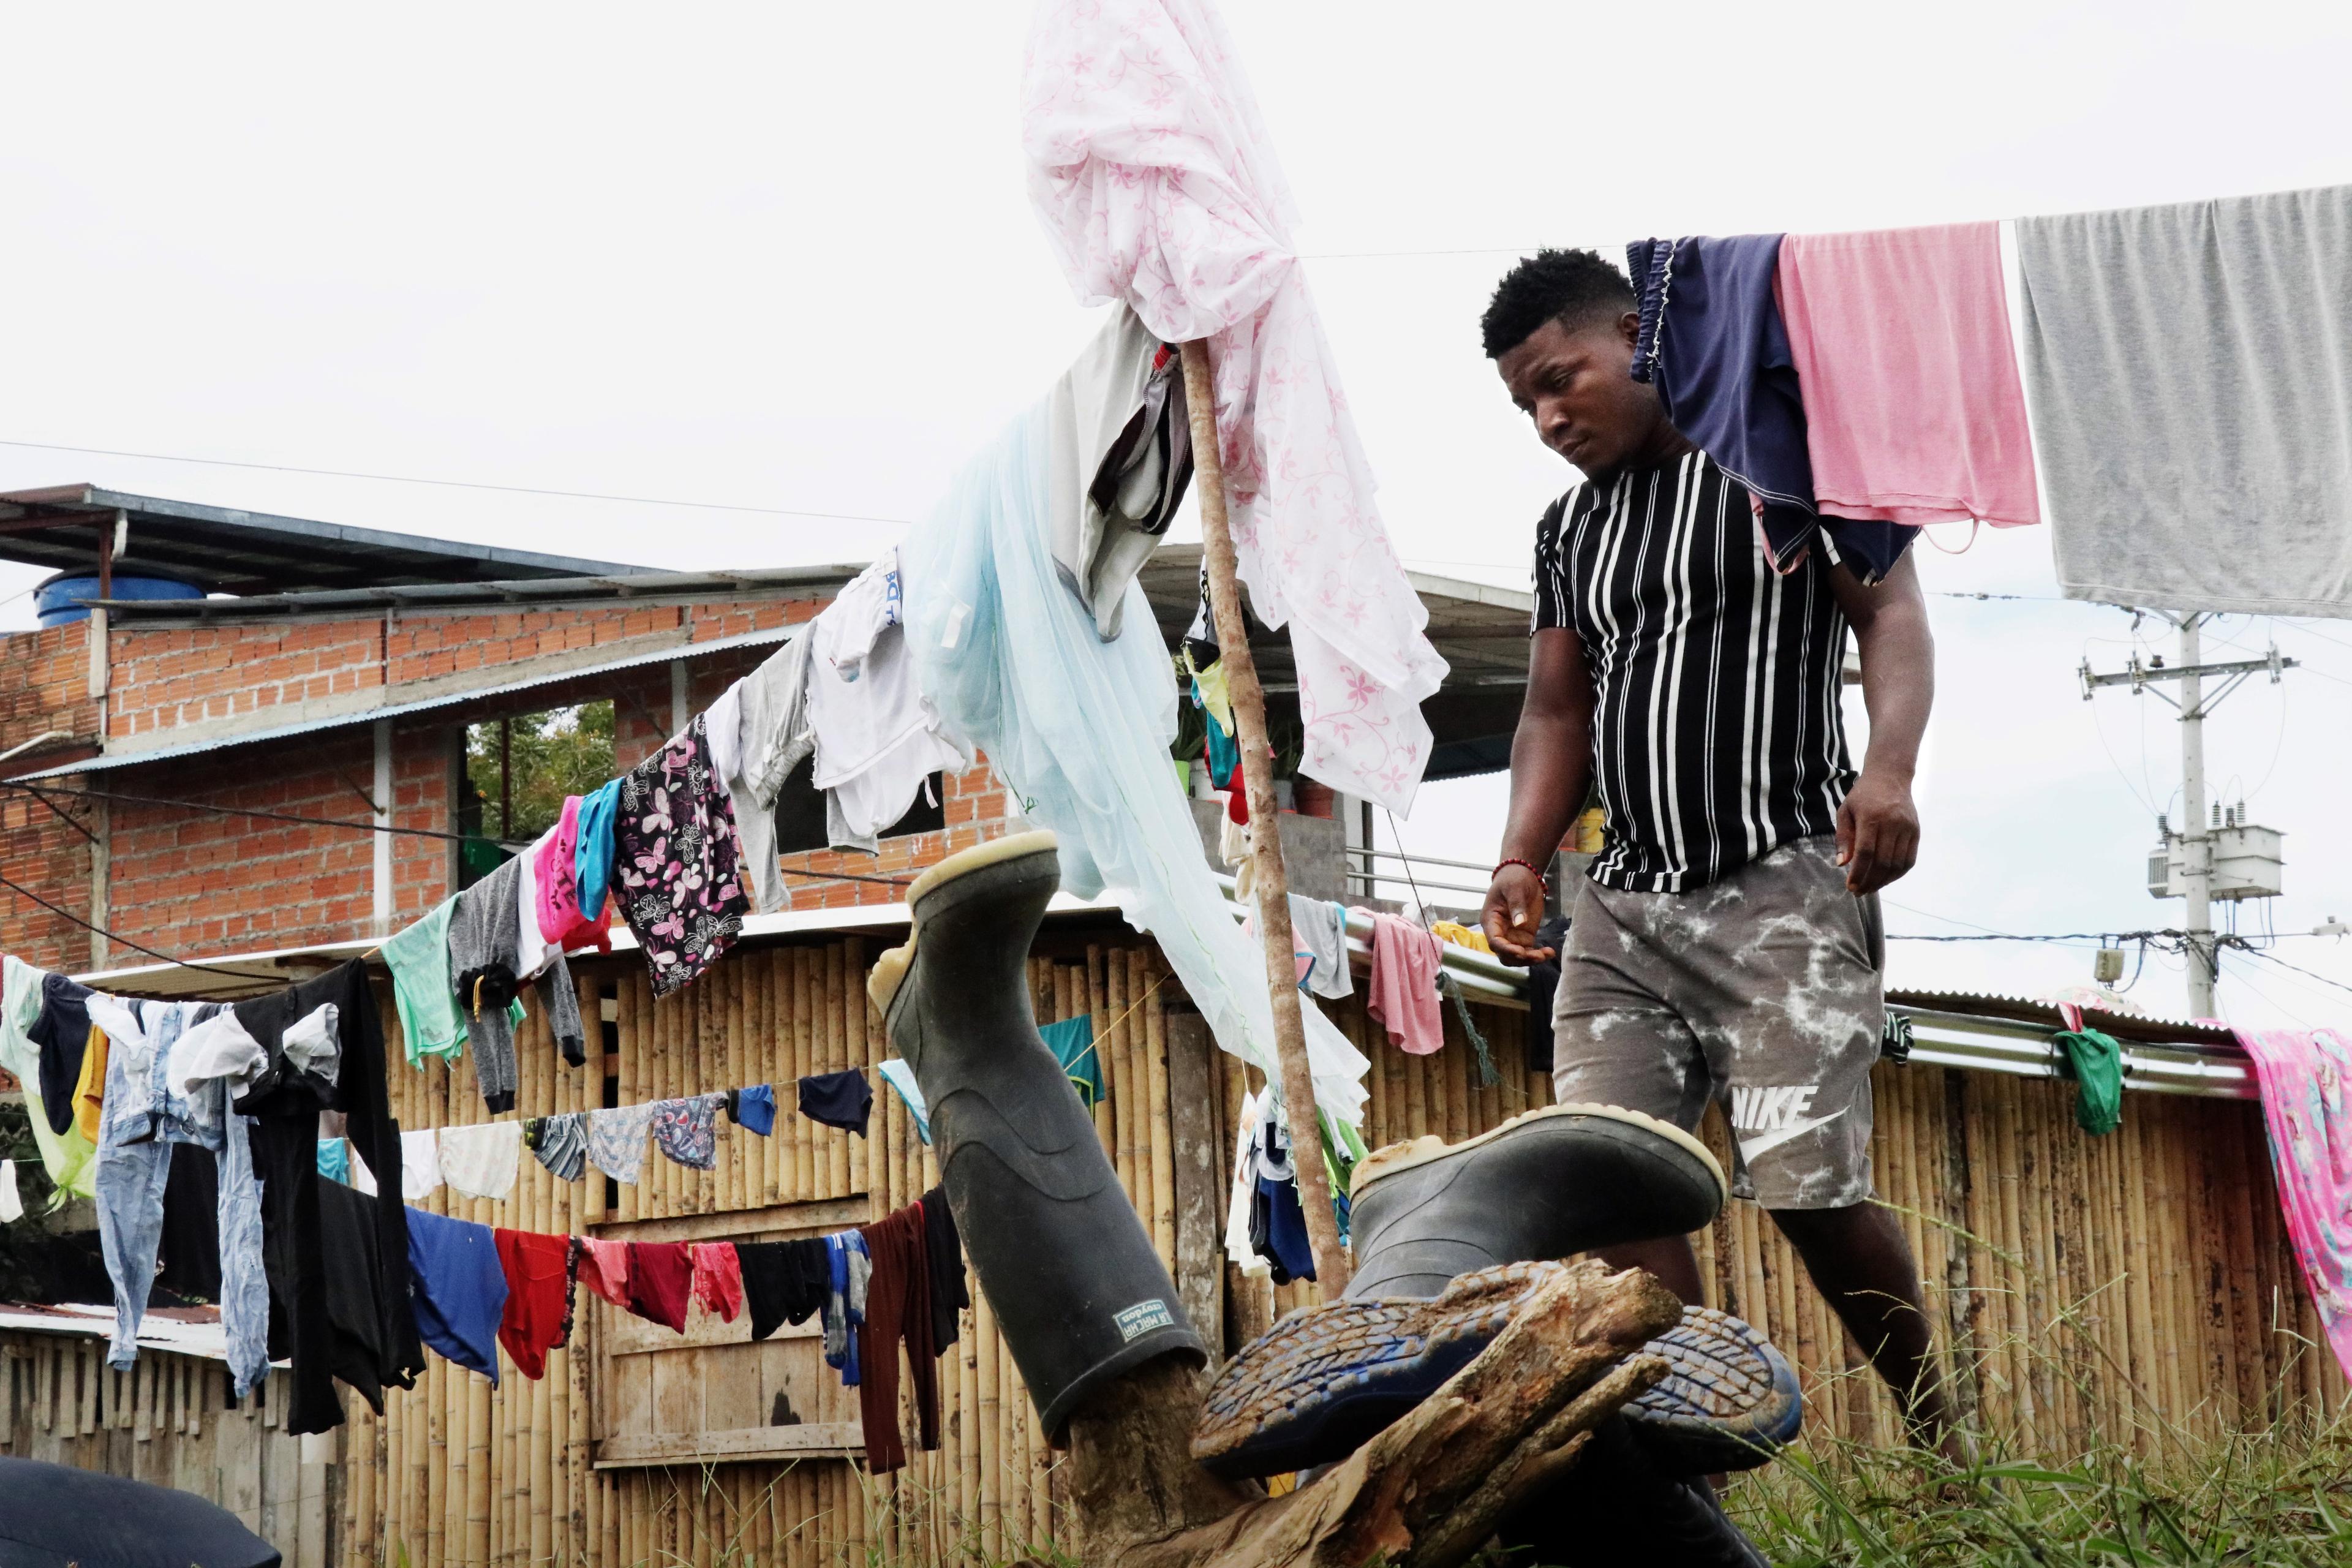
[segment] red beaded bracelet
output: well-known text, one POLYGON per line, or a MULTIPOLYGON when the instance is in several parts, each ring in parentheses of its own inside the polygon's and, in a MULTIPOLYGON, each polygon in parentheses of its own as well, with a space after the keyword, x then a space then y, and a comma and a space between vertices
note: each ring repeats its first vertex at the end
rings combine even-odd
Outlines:
POLYGON ((1497 863, 1489 876, 1496 875, 1504 867, 1515 865, 1525 868, 1537 876, 1542 885, 1549 889, 1549 878, 1545 870, 1532 862, 1522 858, 1507 857, 1497 863))

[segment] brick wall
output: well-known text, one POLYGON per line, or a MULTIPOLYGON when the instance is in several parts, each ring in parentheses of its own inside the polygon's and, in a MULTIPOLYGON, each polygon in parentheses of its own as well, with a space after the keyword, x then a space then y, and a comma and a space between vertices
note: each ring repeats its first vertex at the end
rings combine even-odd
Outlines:
MULTIPOLYGON (((0 752, 52 731, 95 739, 99 705, 88 695, 89 651, 87 625, 76 624, 0 635, 0 752)), ((90 879, 89 840, 64 819, 69 817, 95 830, 95 813, 89 805, 61 801, 55 812, 27 792, 0 789, 0 876, 78 915, 89 914, 90 879)), ((38 964, 83 966, 90 952, 88 932, 16 893, 0 889, 0 949, 38 964)), ((0 767, 0 773, 23 772, 59 761, 58 752, 47 748, 0 767)))
MULTIPOLYGON (((59 794, 83 787, 146 800, 59 801, 70 814, 109 835, 109 927, 123 939, 177 957, 194 958, 364 936, 373 929, 374 837, 370 832, 239 814, 264 813, 363 824, 373 809, 373 728, 362 721, 288 740, 59 781, 59 794)), ((808 601, 755 601, 692 606, 640 606, 254 624, 159 630, 117 628, 110 641, 111 739, 166 745, 175 727, 247 717, 267 724, 269 710, 390 686, 466 673, 687 627, 694 644, 808 619, 823 606, 808 601)), ((614 701, 616 763, 625 770, 653 752, 672 733, 671 667, 658 661, 614 676, 553 683, 508 699, 452 704, 395 723, 394 826, 453 832, 457 758, 466 724, 603 698, 614 701)), ((99 710, 87 697, 87 628, 79 625, 10 637, 0 683, 0 746, 52 729, 91 734, 99 710)), ((984 764, 944 781, 944 830, 884 840, 879 858, 823 852, 789 858, 793 868, 901 880, 981 837, 1006 815, 1006 797, 984 764)), ((0 790, 0 847, 9 876, 79 915, 91 911, 89 841, 28 795, 0 790)), ((89 968, 90 938, 78 928, 0 892, 0 948, 47 967, 89 968)), ((394 920, 415 920, 452 890, 454 847, 443 838, 401 836, 393 841, 394 920)), ((696 660, 689 668, 688 706, 698 712, 772 651, 761 647, 696 660)), ((900 886, 793 879, 794 908, 835 907, 901 898, 900 886)), ((107 963, 144 962, 131 947, 116 945, 107 963)))

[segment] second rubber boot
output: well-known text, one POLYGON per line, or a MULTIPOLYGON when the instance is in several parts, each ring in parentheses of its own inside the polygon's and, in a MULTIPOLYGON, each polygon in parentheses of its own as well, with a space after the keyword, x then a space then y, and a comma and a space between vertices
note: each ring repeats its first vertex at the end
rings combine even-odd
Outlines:
POLYGON ((932 866, 908 889, 914 929, 908 944, 882 954, 868 981, 869 996, 883 1013, 892 1045, 912 1068, 924 1098, 942 1182, 967 1252, 1050 1439, 1058 1443, 1068 1416, 1086 1398, 1125 1372, 1158 1356, 1178 1352, 1205 1363, 1205 1348, 1183 1316, 1172 1282, 1135 1212, 1063 1067, 1037 1033, 1026 966, 1032 943, 1060 878, 1054 834, 1036 831, 982 844, 932 866))
POLYGON ((1433 1136, 1378 1150, 1358 1167, 1351 1184, 1350 1233, 1355 1267, 1347 1299, 1434 1298, 1460 1275, 1512 1262, 1565 1258, 1584 1251, 1696 1231, 1712 1222, 1727 1197, 1722 1168, 1702 1142, 1675 1126, 1633 1110, 1596 1105, 1566 1105, 1528 1111, 1476 1138, 1449 1146, 1433 1136))

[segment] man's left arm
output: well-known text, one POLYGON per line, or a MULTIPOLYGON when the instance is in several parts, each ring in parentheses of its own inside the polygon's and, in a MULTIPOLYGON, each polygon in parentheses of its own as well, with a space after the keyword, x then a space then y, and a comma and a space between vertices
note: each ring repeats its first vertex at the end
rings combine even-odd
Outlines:
POLYGON ((1913 778, 1933 699, 1933 643, 1924 597, 1908 552, 1879 584, 1864 587, 1843 564, 1831 569, 1832 590, 1856 638, 1870 736, 1861 773, 1837 817, 1838 863, 1847 868, 1848 887, 1856 894, 1869 893, 1904 876, 1916 861, 1920 825, 1912 795, 1913 778))

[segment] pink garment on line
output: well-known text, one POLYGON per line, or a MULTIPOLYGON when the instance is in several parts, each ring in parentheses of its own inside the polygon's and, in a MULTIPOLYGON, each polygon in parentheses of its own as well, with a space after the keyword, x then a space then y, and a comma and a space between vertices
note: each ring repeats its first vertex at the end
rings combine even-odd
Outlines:
POLYGON ((581 796, 567 796, 555 829, 541 840, 535 868, 536 917, 542 940, 570 952, 593 945, 600 952, 610 952, 610 900, 591 915, 579 907, 576 858, 581 796))
POLYGON ((743 1310, 744 1297, 739 1256, 732 1243, 696 1243, 692 1247, 692 1298, 707 1310, 717 1313, 723 1321, 732 1322, 743 1310))
POLYGON ((583 1238, 577 1270, 577 1283, 616 1306, 628 1307, 628 1250, 625 1243, 583 1238))
POLYGON ((1384 1025, 1393 1045, 1411 1055, 1430 1055, 1441 1049, 1444 1041, 1436 983, 1442 954, 1439 940, 1418 925, 1385 912, 1375 912, 1367 1012, 1384 1025))
POLYGON ((1801 385, 1816 502, 1823 514, 1916 525, 1979 519, 2000 527, 2042 521, 2023 392, 2011 335, 1997 223, 1981 223, 1822 236, 1788 235, 1780 252, 1776 289, 1801 385))
POLYGON ((1425 635, 1426 610, 1408 581, 1377 510, 1374 480, 1290 235, 1293 204, 1257 105, 1223 24, 1206 0, 1050 0, 1035 8, 1024 64, 1022 138, 1032 202, 1082 304, 1124 300, 1164 342, 1206 339, 1239 574, 1266 626, 1289 629, 1298 680, 1306 774, 1404 813, 1429 762, 1433 736, 1420 702, 1437 690, 1449 668, 1425 635))
POLYGON ((2352 1374, 2352 1039, 2333 1029, 2235 1031, 2255 1066, 2278 1190, 2287 1229, 2330 1344, 2346 1372, 2352 1374))

